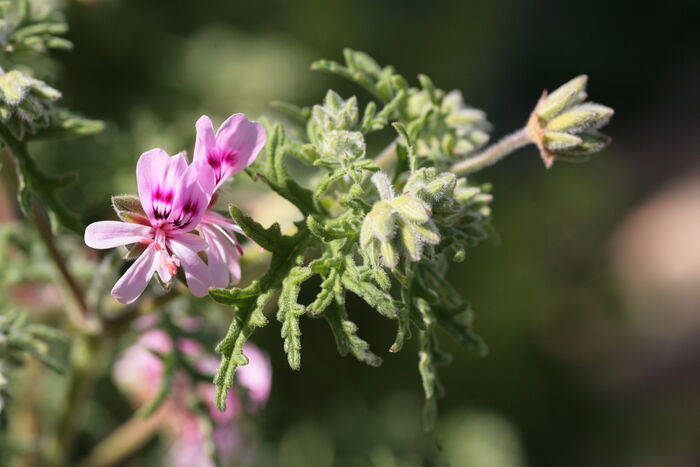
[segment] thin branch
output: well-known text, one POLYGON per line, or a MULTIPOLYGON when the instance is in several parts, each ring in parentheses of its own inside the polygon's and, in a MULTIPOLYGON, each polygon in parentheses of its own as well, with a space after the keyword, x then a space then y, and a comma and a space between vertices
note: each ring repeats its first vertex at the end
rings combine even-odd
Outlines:
POLYGON ((475 156, 454 164, 449 170, 458 175, 465 175, 477 171, 494 164, 508 155, 520 148, 524 147, 532 142, 528 132, 527 128, 523 128, 503 138, 496 143, 488 147, 483 151, 475 156))

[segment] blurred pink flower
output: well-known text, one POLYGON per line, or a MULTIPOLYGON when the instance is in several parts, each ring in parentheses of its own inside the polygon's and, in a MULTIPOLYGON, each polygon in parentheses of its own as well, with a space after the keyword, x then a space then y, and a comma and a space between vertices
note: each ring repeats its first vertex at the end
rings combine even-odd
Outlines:
MULTIPOLYGON (((227 410, 223 412, 218 411, 215 404, 215 386, 210 383, 198 383, 194 389, 186 374, 178 372, 171 394, 160 409, 167 411, 162 427, 170 440, 168 466, 213 466, 212 450, 215 445, 222 460, 232 459, 242 448, 241 435, 235 422, 246 410, 256 411, 265 406, 270 394, 272 374, 271 364, 266 354, 252 343, 246 343, 243 350, 250 360, 248 365, 240 367, 236 373, 239 385, 247 391, 246 405, 234 391, 230 391, 227 397, 227 410), (188 401, 196 394, 203 403, 211 417, 211 424, 202 418, 201 414, 192 409, 188 401)), ((173 350, 173 342, 163 330, 155 329, 144 333, 135 344, 127 348, 122 352, 113 368, 113 375, 118 387, 129 397, 136 406, 141 406, 154 399, 162 382, 163 374, 163 363, 152 351, 166 354, 173 350)), ((204 374, 213 376, 217 366, 217 358, 205 352, 202 346, 193 339, 177 339, 176 346, 191 362, 195 368, 204 374)))
POLYGON ((153 149, 141 155, 136 168, 139 197, 147 218, 137 218, 137 223, 110 221, 97 222, 88 226, 85 233, 85 243, 92 248, 105 249, 136 243, 147 245, 144 251, 114 286, 111 294, 122 303, 131 303, 139 297, 156 271, 163 282, 169 282, 182 265, 188 286, 196 297, 206 295, 210 280, 207 266, 197 253, 207 248, 207 243, 197 236, 188 232, 196 228, 207 208, 214 190, 214 174, 210 167, 204 166, 187 165, 184 155, 180 154, 170 157, 163 149, 153 149))
POLYGON ((152 400, 158 392, 163 375, 163 362, 150 351, 155 351, 166 354, 172 350, 172 343, 170 337, 163 330, 152 330, 143 334, 136 344, 125 349, 120 355, 113 368, 113 376, 119 388, 128 395, 135 405, 140 406, 152 400))

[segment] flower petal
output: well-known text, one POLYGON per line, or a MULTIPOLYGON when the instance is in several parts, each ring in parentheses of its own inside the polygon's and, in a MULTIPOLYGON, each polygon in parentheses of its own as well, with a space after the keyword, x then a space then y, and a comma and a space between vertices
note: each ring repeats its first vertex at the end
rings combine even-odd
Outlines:
POLYGON ((211 188, 213 184, 211 169, 205 166, 197 166, 193 164, 187 167, 183 173, 174 190, 174 196, 171 210, 167 219, 175 227, 184 232, 189 231, 197 227, 208 206, 212 193, 206 192, 202 185, 206 185, 211 188), (208 180, 208 182, 202 183, 202 179, 208 180))
POLYGON ((208 264, 211 283, 211 287, 227 287, 229 284, 229 278, 230 274, 226 262, 226 239, 218 236, 215 227, 205 226, 201 225, 200 230, 209 247, 208 252, 208 264))
POLYGON ((177 183, 181 178, 187 167, 187 161, 182 153, 171 157, 163 149, 155 148, 142 154, 139 159, 136 170, 139 197, 145 212, 151 221, 165 219, 171 211, 177 183))
POLYGON ((233 115, 223 122, 217 131, 216 136, 217 147, 219 151, 226 150, 237 153, 233 161, 231 174, 236 173, 244 169, 253 163, 266 140, 265 130, 262 124, 248 120, 244 114, 240 113, 233 115))
POLYGON ((187 247, 193 250, 193 251, 198 252, 206 249, 208 245, 206 241, 200 237, 196 235, 189 233, 178 232, 174 232, 170 234, 170 238, 187 247))
POLYGON ((201 298, 207 294, 210 283, 210 278, 207 266, 195 251, 185 244, 175 240, 170 240, 170 246, 174 254, 179 260, 185 274, 188 286, 194 295, 201 298))
POLYGON ((136 243, 145 238, 149 238, 151 227, 142 225, 116 221, 99 221, 91 224, 86 228, 84 238, 86 245, 92 248, 99 249, 107 249, 129 244, 136 243))
POLYGON ((119 301, 124 304, 129 304, 136 300, 146 288, 156 268, 156 251, 154 247, 155 242, 147 247, 143 254, 137 259, 118 281, 112 289, 111 294, 119 301))
POLYGON ((203 114, 197 121, 195 125, 196 129, 196 139, 194 153, 194 161, 198 163, 207 164, 207 154, 211 151, 216 151, 216 142, 214 132, 213 125, 209 117, 203 114))

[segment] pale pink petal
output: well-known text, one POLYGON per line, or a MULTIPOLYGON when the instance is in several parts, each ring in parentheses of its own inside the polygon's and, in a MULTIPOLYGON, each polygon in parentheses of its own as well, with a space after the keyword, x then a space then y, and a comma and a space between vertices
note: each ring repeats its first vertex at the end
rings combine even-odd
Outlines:
POLYGON ((237 233, 244 235, 243 230, 231 219, 229 219, 214 211, 211 210, 206 212, 201 221, 204 222, 220 226, 227 230, 231 230, 237 233))
POLYGON ((124 304, 129 304, 136 300, 146 288, 156 268, 155 255, 156 251, 152 243, 146 249, 136 260, 118 281, 112 289, 111 294, 119 301, 124 304))
POLYGON ((168 452, 168 461, 167 465, 171 467, 216 467, 208 449, 207 430, 205 423, 201 420, 196 412, 192 411, 183 412, 182 417, 178 417, 177 423, 171 423, 171 430, 173 433, 173 439, 168 452))
POLYGON ((137 163, 136 173, 139 196, 143 208, 151 222, 167 218, 172 206, 176 181, 180 179, 187 166, 186 158, 181 153, 171 158, 163 149, 155 148, 142 154, 137 163))
POLYGON ((90 224, 86 229, 84 239, 87 246, 98 249, 105 249, 135 243, 150 237, 150 232, 151 228, 147 226, 117 221, 101 221, 90 224))
POLYGON ((244 345, 243 349, 250 362, 247 365, 239 367, 236 374, 239 382, 242 386, 248 389, 250 401, 254 404, 254 408, 258 409, 266 404, 270 394, 272 381, 272 368, 269 358, 265 353, 252 343, 249 342, 244 345))
POLYGON ((193 339, 187 338, 180 338, 177 342, 177 349, 184 354, 191 356, 197 356, 203 352, 203 348, 201 344, 193 339))
POLYGON ((214 151, 216 148, 216 142, 214 132, 213 125, 209 117, 203 114, 197 121, 195 125, 196 129, 196 139, 194 153, 194 162, 207 164, 207 155, 210 151, 214 151))
POLYGON ((138 344, 151 350, 165 354, 172 352, 172 340, 168 334, 162 329, 152 329, 142 334, 138 340, 138 344))
POLYGON ((156 270, 162 282, 169 283, 174 275, 171 268, 167 265, 172 262, 169 253, 164 249, 160 249, 155 255, 156 270))
POLYGON ((226 262, 226 248, 218 237, 213 227, 200 225, 200 231, 209 246, 208 255, 208 264, 211 283, 211 287, 227 287, 229 284, 229 274, 226 262))
POLYGON ((239 427, 235 424, 230 423, 225 425, 214 428, 212 436, 222 465, 247 465, 252 464, 251 460, 257 446, 248 439, 244 440, 239 427))
POLYGON ((199 236, 189 233, 177 232, 173 232, 170 236, 171 239, 176 241, 184 245, 193 251, 198 252, 206 249, 208 246, 207 242, 199 236))
POLYGON ((212 193, 206 193, 202 187, 200 179, 207 176, 211 169, 190 165, 183 173, 175 189, 172 207, 167 219, 173 226, 180 230, 185 232, 196 228, 201 218, 207 209, 212 193))
POLYGON ((113 367, 113 377, 119 389, 125 393, 137 407, 155 398, 162 381, 163 369, 163 361, 138 343, 129 347, 122 351, 113 367))
POLYGON ((220 153, 224 150, 236 153, 231 165, 233 169, 225 176, 229 176, 244 169, 253 163, 266 140, 265 130, 262 124, 248 120, 244 114, 239 113, 231 116, 218 128, 216 135, 216 143, 220 153))
POLYGON ((187 284, 189 288, 195 296, 200 297, 206 296, 210 285, 210 279, 207 266, 197 253, 184 244, 172 239, 170 246, 174 254, 179 260, 182 267, 185 273, 187 284))

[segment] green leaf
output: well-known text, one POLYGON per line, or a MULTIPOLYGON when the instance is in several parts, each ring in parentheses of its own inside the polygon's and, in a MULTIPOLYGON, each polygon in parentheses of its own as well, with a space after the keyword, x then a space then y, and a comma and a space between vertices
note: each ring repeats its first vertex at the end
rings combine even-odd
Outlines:
POLYGON ((84 229, 77 217, 64 206, 58 199, 55 192, 66 184, 73 177, 52 177, 41 172, 29 154, 24 143, 17 140, 13 134, 5 127, 0 124, 0 137, 8 148, 11 157, 15 160, 19 184, 18 189, 18 199, 23 212, 28 217, 33 218, 34 214, 31 201, 31 193, 36 194, 45 208, 49 211, 53 229, 57 230, 60 225, 82 236, 84 229))
MULTIPOLYGON (((300 353, 301 349, 299 319, 306 311, 305 307, 297 303, 299 291, 302 283, 312 275, 311 270, 307 267, 297 266, 292 268, 282 282, 282 291, 279 298, 277 318, 282 324, 281 335, 284 339, 284 349, 287 354, 289 366, 297 371, 300 367, 301 358, 300 353)), ((298 261, 303 260, 303 256, 299 256, 298 261)))
POLYGON ((444 307, 436 305, 432 305, 436 322, 460 343, 479 356, 483 357, 488 354, 488 348, 482 338, 472 331, 471 327, 469 310, 465 310, 457 314, 449 314, 444 307))
POLYGON ((339 279, 342 272, 339 268, 332 268, 321 284, 321 289, 314 300, 309 307, 311 315, 314 316, 321 314, 333 301, 334 297, 338 294, 342 293, 342 287, 339 279))
POLYGON ((263 309, 274 293, 276 289, 270 289, 254 298, 250 298, 242 305, 238 306, 227 333, 223 340, 217 345, 216 351, 222 355, 214 380, 216 387, 216 406, 223 412, 226 408, 226 400, 229 390, 233 385, 235 370, 239 366, 248 364, 248 359, 243 352, 243 346, 256 328, 266 325, 267 321, 263 313, 263 309))
POLYGON ((313 195, 311 191, 302 187, 289 178, 285 164, 285 155, 289 148, 286 142, 286 138, 283 127, 279 124, 275 124, 272 129, 268 131, 269 139, 266 145, 266 157, 261 165, 263 172, 255 174, 276 192, 296 206, 304 215, 317 212, 317 207, 313 201, 313 195))
POLYGON ((231 216, 241 228, 247 236, 263 248, 269 251, 274 251, 281 242, 282 237, 279 224, 275 223, 271 227, 267 229, 242 212, 237 206, 229 205, 229 211, 231 216))
POLYGON ((249 363, 243 352, 243 346, 256 328, 266 325, 267 320, 263 313, 265 307, 272 298, 275 292, 280 289, 290 270, 298 264, 305 254, 312 237, 303 224, 294 236, 282 236, 278 233, 271 235, 261 227, 242 214, 234 218, 244 230, 242 219, 250 229, 252 223, 258 226, 252 229, 266 241, 273 253, 268 271, 257 281, 247 288, 239 291, 233 290, 228 293, 223 289, 211 289, 210 294, 214 299, 222 303, 234 306, 234 315, 226 335, 217 346, 216 351, 222 355, 214 381, 217 388, 216 401, 219 410, 225 410, 228 391, 233 386, 233 378, 237 367, 249 363), (261 228, 263 233, 258 232, 261 228))
POLYGON ((342 283, 344 287, 357 295, 364 300, 381 314, 386 317, 392 319, 397 319, 399 307, 398 303, 394 301, 390 294, 382 290, 369 281, 359 279, 359 273, 356 268, 348 268, 342 276, 342 283))
POLYGON ((359 361, 366 363, 368 365, 376 367, 381 365, 382 359, 371 351, 368 343, 359 337, 356 333, 358 328, 355 324, 347 318, 347 313, 343 304, 339 304, 335 301, 323 315, 329 324, 334 335, 339 353, 344 356, 350 353, 359 361))
POLYGON ((92 135, 104 131, 105 123, 99 120, 85 118, 75 113, 62 109, 52 113, 50 119, 48 126, 38 128, 34 134, 28 135, 27 140, 58 139, 62 139, 79 137, 92 135))
POLYGON ((269 104, 273 109, 278 110, 294 119, 303 124, 306 124, 311 115, 311 110, 307 107, 300 107, 290 103, 282 101, 274 101, 269 104))

